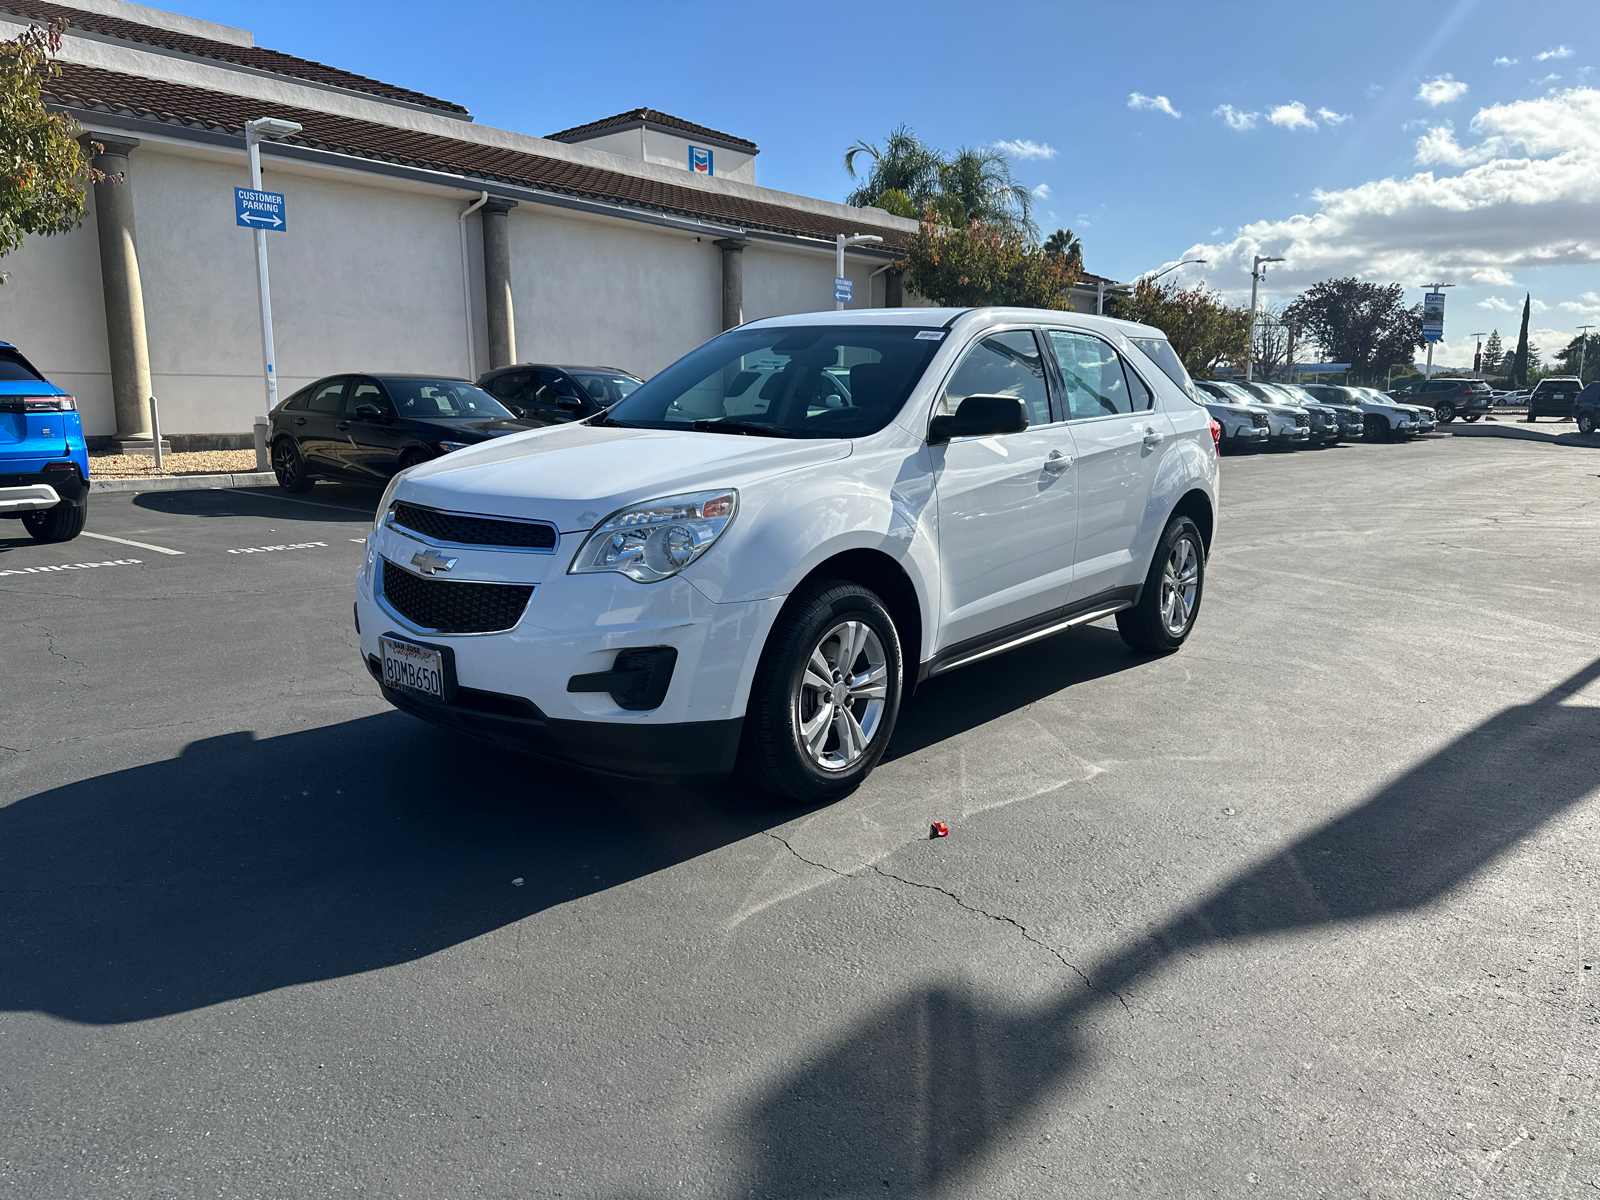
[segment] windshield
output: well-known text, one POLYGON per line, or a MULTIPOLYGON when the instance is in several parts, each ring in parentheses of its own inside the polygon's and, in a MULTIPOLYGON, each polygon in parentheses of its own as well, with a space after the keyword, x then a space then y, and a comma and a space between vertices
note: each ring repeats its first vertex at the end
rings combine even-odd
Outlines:
POLYGON ((514 415, 485 391, 465 381, 444 379, 384 377, 381 381, 395 405, 399 416, 404 418, 423 419, 495 418, 514 419, 514 415))
POLYGON ((573 371, 569 373, 589 394, 600 405, 609 407, 621 401, 641 386, 642 381, 626 374, 614 372, 585 372, 573 371))
POLYGON ((644 384, 609 412, 604 422, 659 429, 695 429, 708 432, 751 433, 785 437, 846 438, 875 433, 893 420, 945 336, 945 330, 921 330, 913 326, 830 326, 810 325, 734 329, 703 345, 644 384))
POLYGON ((1131 343, 1142 351, 1176 384, 1194 401, 1203 402, 1197 393, 1195 385, 1169 341, 1163 338, 1139 338, 1129 338, 1131 343))

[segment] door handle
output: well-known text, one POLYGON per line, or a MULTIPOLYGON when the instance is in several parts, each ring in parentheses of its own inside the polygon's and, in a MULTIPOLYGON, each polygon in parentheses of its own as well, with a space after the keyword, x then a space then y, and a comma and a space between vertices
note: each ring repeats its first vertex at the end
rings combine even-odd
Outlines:
POLYGON ((303 426, 306 422, 306 418, 302 417, 295 418, 295 424, 298 426, 303 426))
POLYGON ((1163 435, 1152 426, 1147 426, 1143 438, 1143 444, 1147 447, 1155 447, 1162 443, 1164 439, 1163 435))
POLYGON ((1061 474, 1072 466, 1074 459, 1068 455, 1064 455, 1058 450, 1052 449, 1049 454, 1044 464, 1044 471, 1054 474, 1061 474))
POLYGON ((346 421, 342 421, 337 424, 337 429, 341 431, 347 430, 350 426, 350 422, 346 421))

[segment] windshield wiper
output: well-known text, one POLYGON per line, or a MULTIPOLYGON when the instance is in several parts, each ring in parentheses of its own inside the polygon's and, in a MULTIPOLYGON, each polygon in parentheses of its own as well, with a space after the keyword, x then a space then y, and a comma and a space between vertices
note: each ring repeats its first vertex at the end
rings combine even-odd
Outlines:
POLYGON ((588 423, 595 426, 601 426, 631 428, 643 428, 635 423, 620 420, 612 417, 603 412, 595 417, 590 419, 588 423))
POLYGON ((730 433, 735 434, 787 438, 795 436, 792 432, 775 426, 751 422, 723 419, 703 419, 692 422, 691 428, 697 431, 730 433))

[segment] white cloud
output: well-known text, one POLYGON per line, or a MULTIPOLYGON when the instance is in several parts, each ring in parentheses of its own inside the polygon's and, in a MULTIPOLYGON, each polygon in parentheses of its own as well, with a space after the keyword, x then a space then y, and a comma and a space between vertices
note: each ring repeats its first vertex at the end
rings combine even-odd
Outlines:
POLYGON ((1321 106, 1317 111, 1317 116, 1328 125, 1338 126, 1352 119, 1352 114, 1341 114, 1321 106))
POLYGON ((1212 114, 1221 117, 1227 124, 1231 128, 1238 131, 1253 129, 1260 115, 1258 112, 1247 112, 1236 108, 1230 104, 1222 104, 1212 114))
POLYGON ((1485 107, 1471 120, 1465 145, 1447 124, 1438 126, 1418 141, 1419 158, 1437 169, 1371 181, 1340 190, 1316 192, 1314 212, 1243 225, 1231 242, 1192 245, 1180 256, 1208 258, 1207 280, 1233 295, 1247 293, 1250 257, 1259 253, 1288 259, 1271 276, 1276 288, 1299 290, 1329 276, 1352 275, 1379 281, 1472 283, 1499 289, 1515 288, 1513 272, 1524 268, 1600 264, 1600 88, 1572 88, 1550 96, 1485 107))
POLYGON ((1415 98, 1435 107, 1458 100, 1469 91, 1467 83, 1455 80, 1449 73, 1437 77, 1420 85, 1415 98))
POLYGON ((1503 66, 1514 65, 1520 62, 1519 58, 1501 56, 1493 59, 1493 65, 1498 66, 1503 66))
POLYGON ((1211 232, 1210 236, 1215 237, 1220 237, 1225 231, 1225 227, 1219 226, 1211 232))
POLYGON ((1557 82, 1562 78, 1558 73, 1550 73, 1541 79, 1529 81, 1534 87, 1540 87, 1557 82))
POLYGON ((1303 128, 1313 129, 1317 127, 1316 122, 1308 116, 1306 106, 1299 101, 1274 107, 1268 115, 1270 123, 1292 130, 1303 128))
POLYGON ((1129 94, 1128 107, 1135 110, 1148 110, 1161 112, 1176 118, 1182 116, 1172 105, 1165 95, 1148 96, 1138 92, 1134 92, 1129 94))
POLYGON ((1563 310, 1583 316, 1591 316, 1600 317, 1600 292, 1591 290, 1584 293, 1575 301, 1570 300, 1561 302, 1558 307, 1563 310))
POLYGON ((1515 311, 1514 306, 1504 298, 1497 296, 1490 296, 1478 302, 1477 307, 1498 312, 1504 312, 1509 313, 1515 311))
POLYGON ((1374 83, 1366 87, 1366 96, 1371 97, 1376 95, 1384 90, 1383 85, 1374 83))
POLYGON ((1047 200, 1051 198, 1051 189, 1047 183, 1042 183, 1031 189, 1031 193, 1034 198, 1038 200, 1047 200))
POLYGON ((1564 59, 1572 56, 1573 52, 1571 48, 1563 44, 1555 48, 1540 53, 1534 56, 1535 61, 1541 62, 1553 59, 1564 59))
POLYGON ((1047 160, 1056 158, 1059 152, 1047 143, 1037 143, 1026 139, 997 141, 992 145, 1010 157, 1023 160, 1047 160))

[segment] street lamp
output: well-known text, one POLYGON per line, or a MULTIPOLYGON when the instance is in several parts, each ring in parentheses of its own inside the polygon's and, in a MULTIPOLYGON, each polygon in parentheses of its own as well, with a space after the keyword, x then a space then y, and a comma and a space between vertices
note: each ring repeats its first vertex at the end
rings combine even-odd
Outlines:
POLYGON ((1266 273, 1261 268, 1268 263, 1286 261, 1281 257, 1267 257, 1256 255, 1253 260, 1253 266, 1251 274, 1252 282, 1252 300, 1249 324, 1247 334, 1246 381, 1253 380, 1254 351, 1253 335, 1256 319, 1259 283, 1266 273))
MULTIPOLYGON (((268 414, 278 403, 268 268, 264 227, 255 227, 254 232, 259 283, 267 409, 268 414)), ((246 122, 244 127, 246 148, 248 154, 252 191, 262 191, 259 145, 261 138, 290 137, 302 131, 302 124, 275 118, 265 118, 246 122)), ((257 471, 264 471, 270 468, 266 438, 271 424, 267 415, 256 418, 254 426, 257 471)))
MULTIPOLYGON (((837 281, 844 278, 846 247, 863 244, 880 243, 884 240, 880 235, 847 235, 839 234, 836 238, 836 294, 838 288, 837 281)), ((846 302, 836 299, 835 305, 836 311, 843 310, 846 302)))
POLYGON ((1151 283, 1166 274, 1179 268, 1184 265, 1197 264, 1207 264, 1208 260, 1201 258, 1184 260, 1167 267, 1156 273, 1147 277, 1151 283))

